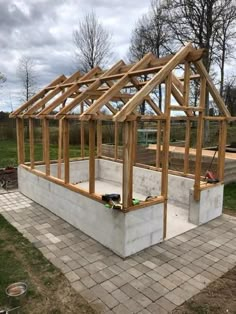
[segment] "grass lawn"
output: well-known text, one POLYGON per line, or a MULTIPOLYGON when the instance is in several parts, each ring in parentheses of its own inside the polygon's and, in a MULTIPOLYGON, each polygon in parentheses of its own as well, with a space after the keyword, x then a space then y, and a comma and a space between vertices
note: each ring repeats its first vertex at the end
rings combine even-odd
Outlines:
MULTIPOLYGON (((9 166, 16 166, 17 164, 17 146, 15 141, 13 140, 1 140, 0 145, 0 168, 3 168, 9 166)), ((41 161, 42 159, 42 144, 40 143, 35 143, 35 160, 37 161, 41 161)), ((58 146, 54 144, 50 144, 50 159, 53 160, 58 158, 58 146)), ((72 146, 71 144, 70 149, 70 156, 71 158, 76 157, 80 157, 80 150, 79 146, 72 146)), ((25 144, 25 151, 26 161, 29 161, 29 144, 27 141, 25 144)), ((88 155, 88 147, 85 147, 85 155, 88 155)))
POLYGON ((228 214, 236 215, 236 182, 234 182, 229 184, 224 187, 224 211, 227 215, 228 214))
POLYGON ((96 312, 73 290, 65 277, 43 256, 41 252, 37 249, 0 215, 0 302, 0 309, 7 307, 11 308, 20 304, 22 305, 18 312, 27 314, 46 313, 58 314, 63 313, 82 313, 91 314, 96 312), (11 301, 11 305, 9 306, 10 301, 6 295, 5 290, 8 285, 18 281, 23 281, 27 283, 28 289, 27 295, 20 300, 11 301))

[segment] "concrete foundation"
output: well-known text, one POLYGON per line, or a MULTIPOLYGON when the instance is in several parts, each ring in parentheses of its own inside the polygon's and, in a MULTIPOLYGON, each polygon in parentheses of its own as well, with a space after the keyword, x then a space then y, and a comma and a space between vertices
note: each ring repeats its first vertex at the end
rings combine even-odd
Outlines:
MULTIPOLYGON (((122 257, 126 257, 163 240, 163 212, 164 208, 163 204, 158 204, 125 213, 107 208, 103 204, 96 201, 77 192, 72 191, 45 178, 37 176, 23 167, 19 166, 18 170, 19 188, 21 192, 90 236, 122 257)), ((223 186, 216 186, 210 189, 202 191, 200 202, 195 202, 192 196, 193 180, 187 178, 169 175, 169 196, 167 234, 167 239, 193 228, 198 224, 204 223, 220 215, 222 211, 223 190, 223 186)), ((97 158, 95 177, 96 175, 95 189, 97 194, 114 193, 121 193, 122 173, 122 164, 97 158)), ((160 195, 161 173, 137 167, 134 167, 133 172, 134 192, 133 197, 143 200, 150 195, 154 196, 160 195)), ((87 189, 88 183, 88 160, 70 162, 70 182, 78 186, 83 189, 87 189)), ((51 164, 51 175, 57 177, 57 164, 51 164)), ((46 167, 37 165, 36 169, 44 172, 46 167)))

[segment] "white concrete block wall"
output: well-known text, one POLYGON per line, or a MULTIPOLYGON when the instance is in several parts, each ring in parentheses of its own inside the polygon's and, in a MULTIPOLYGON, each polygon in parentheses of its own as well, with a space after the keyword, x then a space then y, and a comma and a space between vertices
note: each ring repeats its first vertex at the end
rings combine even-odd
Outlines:
MULTIPOLYGON (((139 193, 147 196, 151 195, 152 196, 160 195, 161 187, 161 173, 151 170, 138 167, 133 167, 133 188, 136 193, 139 193)), ((172 202, 180 204, 188 208, 189 206, 189 192, 194 184, 194 180, 187 178, 173 175, 169 174, 168 179, 168 188, 169 192, 168 199, 172 202)), ((113 181, 122 184, 122 170, 123 164, 114 162, 102 159, 98 159, 98 178, 101 178, 102 180, 113 181)))
POLYGON ((150 209, 146 208, 141 209, 125 214, 119 211, 106 208, 104 205, 78 193, 77 193, 55 183, 51 182, 32 173, 19 166, 18 170, 19 186, 20 191, 28 197, 45 207, 60 217, 98 241, 105 246, 109 248, 122 257, 126 257, 162 240, 162 236, 163 206, 162 204, 151 206, 150 209))
MULTIPOLYGON (((89 161, 87 160, 81 160, 79 161, 74 161, 70 162, 70 183, 82 182, 90 180, 89 179, 89 161)), ((50 174, 55 177, 57 178, 57 170, 58 164, 56 163, 50 165, 50 174)), ((40 165, 35 167, 38 170, 45 173, 45 167, 44 165, 40 165)), ((95 177, 99 176, 98 175, 98 160, 96 160, 95 163, 95 177)), ((61 177, 63 180, 64 176, 64 163, 62 163, 61 168, 61 177)))
POLYGON ((190 191, 190 200, 189 217, 189 221, 197 225, 205 223, 221 215, 222 214, 223 206, 223 193, 224 185, 215 185, 217 186, 212 186, 211 188, 203 190, 200 193, 200 201, 195 201, 194 198, 194 191, 192 188, 190 191))

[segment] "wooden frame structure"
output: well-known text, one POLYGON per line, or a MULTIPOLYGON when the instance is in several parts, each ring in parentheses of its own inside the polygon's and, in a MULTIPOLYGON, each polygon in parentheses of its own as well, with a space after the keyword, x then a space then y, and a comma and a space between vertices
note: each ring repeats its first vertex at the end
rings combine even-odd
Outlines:
POLYGON ((188 177, 189 162, 190 128, 191 121, 197 121, 197 131, 196 159, 194 193, 195 200, 199 199, 201 189, 205 189, 208 185, 201 183, 201 164, 204 121, 209 120, 220 121, 218 175, 221 184, 223 180, 224 168, 224 149, 226 142, 226 127, 230 114, 225 105, 204 66, 201 60, 204 50, 195 50, 189 42, 175 54, 158 59, 151 53, 146 54, 141 60, 134 64, 127 65, 121 60, 108 70, 104 71, 97 67, 85 74, 78 72, 67 78, 63 75, 59 77, 24 104, 11 113, 10 117, 16 118, 17 124, 18 162, 30 171, 96 200, 101 202, 101 196, 95 193, 95 158, 103 158, 101 149, 102 141, 101 127, 102 121, 110 121, 114 123, 115 129, 115 154, 113 160, 118 161, 118 127, 123 124, 123 211, 127 211, 157 203, 164 202, 165 216, 164 226, 166 226, 166 220, 168 189, 168 162, 171 119, 186 120, 185 152, 183 173, 175 173, 188 177), (154 199, 141 205, 132 206, 133 184, 133 172, 136 137, 135 129, 137 121, 155 121, 157 125, 157 145, 156 166, 148 168, 162 172, 161 194, 154 199), (84 159, 84 124, 89 123, 89 190, 86 191, 70 183, 69 162, 69 123, 71 119, 79 120, 81 129, 81 159, 84 159), (58 120, 59 133, 58 140, 58 176, 54 177, 50 175, 49 132, 49 119, 58 120), (46 170, 45 174, 35 169, 34 146, 34 119, 42 119, 43 161, 46 170), (189 105, 190 81, 200 79, 200 96, 197 108, 189 105), (208 90, 219 110, 220 115, 216 117, 209 117, 205 115, 205 100, 206 90, 208 90), (30 163, 25 163, 24 144, 24 119, 29 119, 30 163), (151 93, 160 83, 165 93, 163 111, 158 107, 151 93), (141 115, 138 108, 144 102, 149 106, 151 114, 141 115), (184 78, 178 78, 174 72, 179 65, 184 66, 184 78), (182 111, 186 114, 180 118, 172 115, 172 111, 182 111), (61 166, 64 162, 64 175, 62 180, 61 166), (190 70, 195 67, 195 74, 190 70))

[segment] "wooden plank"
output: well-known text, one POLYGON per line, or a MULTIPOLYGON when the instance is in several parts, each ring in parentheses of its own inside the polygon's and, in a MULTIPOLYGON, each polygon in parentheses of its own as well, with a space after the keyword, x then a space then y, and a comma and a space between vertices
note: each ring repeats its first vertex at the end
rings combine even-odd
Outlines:
POLYGON ((95 121, 91 120, 89 122, 89 193, 91 194, 95 193, 95 130, 96 126, 95 121))
POLYGON ((20 118, 16 118, 16 122, 17 136, 17 148, 18 162, 19 166, 20 164, 24 164, 25 158, 25 153, 24 136, 24 120, 20 118))
POLYGON ((164 200, 164 206, 163 227, 163 238, 167 237, 166 236, 167 230, 167 210, 168 188, 168 179, 169 157, 169 152, 170 130, 170 109, 171 95, 171 91, 172 79, 171 74, 169 74, 165 82, 165 108, 166 120, 162 123, 164 124, 163 137, 162 163, 161 187, 161 195, 163 196, 164 200))
POLYGON ((132 206, 133 183, 133 134, 134 136, 133 127, 133 122, 124 121, 123 132, 123 173, 122 190, 123 210, 125 210, 130 207, 132 206))
POLYGON ((225 158, 225 151, 227 135, 227 121, 220 121, 219 130, 219 145, 218 150, 217 169, 217 176, 220 182, 223 182, 224 180, 224 176, 225 158))
POLYGON ((196 62, 194 62, 194 63, 199 74, 205 77, 207 83, 208 89, 210 93, 218 107, 220 111, 224 116, 228 117, 232 116, 231 115, 226 106, 225 105, 225 104, 219 93, 211 79, 211 78, 204 66, 201 60, 196 62))
POLYGON ((63 146, 64 171, 64 182, 65 184, 69 184, 70 176, 70 170, 69 153, 69 122, 67 119, 63 119, 62 121, 63 125, 62 129, 63 129, 63 146))
POLYGON ((134 95, 132 99, 128 101, 126 105, 114 116, 114 120, 120 121, 124 121, 125 120, 127 115, 131 113, 139 103, 141 103, 146 96, 158 85, 163 81, 166 77, 181 61, 185 59, 189 52, 193 49, 191 43, 189 43, 178 52, 157 74, 155 74, 151 80, 147 82, 145 86, 134 95))
POLYGON ((85 100, 88 96, 87 94, 89 91, 93 91, 95 90, 103 84, 102 80, 101 79, 103 76, 111 74, 115 72, 116 73, 124 63, 122 60, 118 62, 112 67, 112 68, 105 72, 102 76, 97 78, 85 91, 80 94, 68 105, 59 112, 55 117, 63 115, 67 113, 74 108, 81 102, 85 100))
POLYGON ((184 162, 184 173, 186 176, 189 170, 189 157, 190 143, 190 139, 191 125, 191 121, 188 119, 186 122, 185 139, 185 145, 184 162))
POLYGON ((162 129, 162 123, 159 119, 159 121, 157 121, 157 139, 156 156, 156 167, 157 169, 160 168, 160 164, 161 158, 160 160, 161 154, 161 145, 162 129))
POLYGON ((50 149, 49 132, 49 120, 45 119, 44 118, 42 122, 43 138, 43 148, 44 156, 45 168, 45 172, 46 176, 49 176, 50 174, 50 149))
MULTIPOLYGON (((95 113, 104 105, 111 100, 114 95, 118 92, 130 81, 129 74, 131 72, 134 70, 138 69, 143 68, 150 62, 153 57, 154 56, 150 52, 146 55, 138 62, 120 79, 104 94, 96 101, 93 104, 82 116, 86 114, 90 114, 95 113)), ((133 111, 132 109, 131 112, 133 111)))
MULTIPOLYGON (((148 96, 147 97, 146 101, 148 102, 150 106, 157 115, 162 115, 162 113, 158 106, 156 104, 151 98, 152 97, 148 96)), ((131 77, 130 81, 131 79, 131 81, 137 89, 138 90, 142 89, 141 88, 140 84, 139 86, 139 82, 136 78, 132 77, 131 77)))
MULTIPOLYGON (((185 63, 184 74, 184 84, 183 93, 184 103, 184 107, 188 108, 189 107, 190 87, 190 63, 186 61, 185 63)), ((191 122, 189 118, 186 122, 185 139, 185 145, 184 164, 184 172, 185 176, 188 172, 189 170, 189 156, 190 142, 191 122)))
MULTIPOLYGON (((84 140, 85 136, 85 132, 84 121, 80 121, 80 142, 81 154, 81 158, 84 158, 85 156, 84 140)), ((84 105, 85 104, 81 103, 81 115, 84 111, 84 105)))
POLYGON ((59 120, 58 138, 58 159, 57 172, 57 176, 60 180, 61 179, 62 171, 61 172, 62 164, 62 160, 63 144, 63 127, 64 125, 62 120, 59 120))
POLYGON ((97 120, 97 157, 101 157, 102 153, 102 122, 101 120, 97 120))
POLYGON ((30 165, 31 169, 33 169, 35 164, 34 147, 34 119, 30 118, 29 121, 29 136, 30 152, 30 165))
POLYGON ((172 79, 174 84, 181 94, 185 93, 184 92, 184 86, 182 82, 181 82, 177 76, 172 73, 172 79))
MULTIPOLYGON (((194 195, 194 199, 197 201, 201 200, 200 199, 200 190, 201 172, 202 152, 203 137, 204 121, 203 116, 204 118, 204 110, 199 112, 198 120, 197 135, 196 151, 195 172, 194 195)), ((199 105, 203 110, 205 107, 206 87, 206 79, 205 77, 201 77, 200 84, 200 105, 199 105)))
POLYGON ((118 153, 119 137, 119 126, 118 122, 115 122, 114 127, 114 157, 116 161, 118 158, 118 153))
POLYGON ((46 88, 57 84, 60 83, 66 79, 67 78, 63 75, 61 75, 53 81, 46 87, 42 90, 36 94, 29 100, 26 102, 21 106, 11 113, 10 116, 11 118, 16 116, 20 114, 35 102, 39 100, 40 98, 44 97, 44 95, 48 92, 46 88))
POLYGON ((187 107, 189 106, 190 87, 190 64, 189 62, 185 62, 184 77, 184 81, 183 94, 184 102, 184 106, 187 107))

